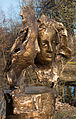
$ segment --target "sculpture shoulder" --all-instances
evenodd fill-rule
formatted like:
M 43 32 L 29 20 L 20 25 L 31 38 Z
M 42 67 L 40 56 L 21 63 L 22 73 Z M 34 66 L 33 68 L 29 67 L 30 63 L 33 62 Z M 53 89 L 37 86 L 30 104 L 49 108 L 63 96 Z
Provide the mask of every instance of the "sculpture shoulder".
M 31 65 L 27 67 L 26 70 L 26 76 L 30 76 L 30 78 L 34 80 L 37 79 L 37 75 L 35 71 L 35 67 Z
M 18 80 L 18 85 L 21 87 L 19 88 L 31 85 L 35 85 L 37 82 L 38 78 L 34 68 L 31 64 L 30 66 L 29 66 L 23 70 Z

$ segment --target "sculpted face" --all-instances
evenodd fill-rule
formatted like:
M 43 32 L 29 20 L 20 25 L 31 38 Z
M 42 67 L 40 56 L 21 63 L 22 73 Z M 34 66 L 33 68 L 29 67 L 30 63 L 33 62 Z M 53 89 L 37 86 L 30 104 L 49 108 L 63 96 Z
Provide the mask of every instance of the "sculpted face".
M 54 30 L 46 29 L 45 31 L 43 30 L 39 37 L 39 40 L 40 52 L 39 56 L 42 61 L 51 62 L 52 62 L 53 59 L 55 55 L 56 39 L 56 31 Z
M 35 14 L 34 9 L 30 9 L 32 8 L 28 6 L 24 6 L 21 11 L 20 15 L 22 18 L 22 23 L 24 24 L 30 21 L 31 23 L 34 22 L 35 20 Z M 31 21 L 32 21 L 33 22 L 31 22 Z
M 26 13 L 24 16 L 24 10 L 26 9 L 22 8 L 20 15 L 22 18 L 22 23 L 25 24 L 26 22 L 26 15 L 25 17 Z

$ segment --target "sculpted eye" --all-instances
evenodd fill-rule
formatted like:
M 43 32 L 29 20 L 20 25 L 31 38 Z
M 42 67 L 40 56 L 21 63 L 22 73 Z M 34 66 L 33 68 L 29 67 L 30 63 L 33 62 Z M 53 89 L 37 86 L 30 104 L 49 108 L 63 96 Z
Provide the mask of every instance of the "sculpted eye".
M 45 43 L 42 43 L 43 48 L 44 47 L 46 47 L 49 46 Z

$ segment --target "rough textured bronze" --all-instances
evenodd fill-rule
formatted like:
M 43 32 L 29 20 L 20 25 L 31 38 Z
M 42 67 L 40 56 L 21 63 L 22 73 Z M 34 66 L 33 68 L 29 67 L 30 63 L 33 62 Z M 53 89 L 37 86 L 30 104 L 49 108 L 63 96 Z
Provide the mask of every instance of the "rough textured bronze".
M 10 85 L 12 85 L 14 83 L 15 85 L 16 81 L 16 80 L 20 75 L 23 69 L 32 64 L 33 66 L 34 62 L 34 59 L 39 49 L 38 50 L 37 37 L 38 31 L 37 20 L 35 18 L 34 9 L 33 11 L 30 7 L 26 6 L 25 8 L 24 6 L 21 12 L 21 15 L 24 21 L 24 19 L 27 19 L 26 25 L 23 24 L 23 25 L 20 31 L 19 35 L 15 41 L 11 49 L 10 48 L 10 53 L 9 62 L 7 62 L 7 64 L 5 68 L 5 72 L 7 73 L 7 80 Z
M 27 6 L 23 7 L 20 15 L 21 15 L 23 20 L 22 21 L 23 25 L 21 29 L 20 30 L 19 35 L 15 41 L 11 49 L 10 50 L 10 56 L 9 61 L 6 66 L 5 69 L 6 74 L 8 83 L 18 89 L 14 89 L 16 90 L 12 92 L 13 105 L 14 109 L 13 112 L 15 117 L 17 116 L 18 119 L 34 119 L 32 118 L 39 119 L 54 119 L 55 99 L 54 93 L 51 88 L 55 87 L 66 63 L 69 59 L 71 55 L 71 51 L 68 47 L 67 42 L 68 44 L 68 38 L 67 31 L 63 24 L 55 21 L 51 19 L 44 15 L 41 16 L 38 20 L 35 16 L 34 10 L 31 7 Z M 40 86 L 44 86 L 51 87 L 50 89 L 44 87 L 40 87 Z
M 27 85 L 35 83 L 47 85 L 51 84 L 50 85 L 51 87 L 55 86 L 57 83 L 57 79 L 58 81 L 59 77 L 61 74 L 66 63 L 70 57 L 71 55 L 71 51 L 67 44 L 69 39 L 68 38 L 67 31 L 63 24 L 55 21 L 51 19 L 44 15 L 41 16 L 41 18 L 37 19 L 35 16 L 34 10 L 28 6 L 24 7 L 23 6 L 21 13 L 23 25 L 21 29 L 18 37 L 15 41 L 10 51 L 10 63 L 7 63 L 6 67 L 5 69 L 7 77 L 7 80 L 10 85 L 18 86 L 19 87 L 23 87 L 22 84 L 26 86 Z
M 36 86 L 38 87 L 32 86 L 34 87 L 26 87 L 24 93 L 19 90 L 18 89 L 13 92 L 12 93 L 13 102 L 14 112 L 12 112 L 16 115 L 25 114 L 25 117 L 22 119 L 27 119 L 25 118 L 29 119 L 31 118 L 35 119 L 33 118 L 41 119 L 45 118 L 46 119 L 50 119 L 48 118 L 52 119 L 54 118 L 55 104 L 56 93 L 54 89 L 46 88 L 48 87 Z

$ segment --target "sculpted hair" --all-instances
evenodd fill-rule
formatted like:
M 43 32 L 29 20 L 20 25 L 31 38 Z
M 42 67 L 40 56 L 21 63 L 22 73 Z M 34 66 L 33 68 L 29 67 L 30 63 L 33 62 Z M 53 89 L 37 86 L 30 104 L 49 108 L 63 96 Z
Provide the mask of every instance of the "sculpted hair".
M 51 19 L 44 15 L 43 14 L 39 20 L 38 18 L 38 42 L 40 46 L 40 41 L 39 40 L 42 35 L 43 35 L 45 30 L 48 29 L 52 30 L 52 33 L 54 29 L 56 32 L 56 56 L 59 55 L 61 55 L 63 57 L 70 58 L 71 54 L 71 51 L 67 44 L 68 44 L 68 40 L 70 40 L 68 38 L 67 31 L 65 27 L 62 23 L 58 22 L 54 21 L 56 20 Z

